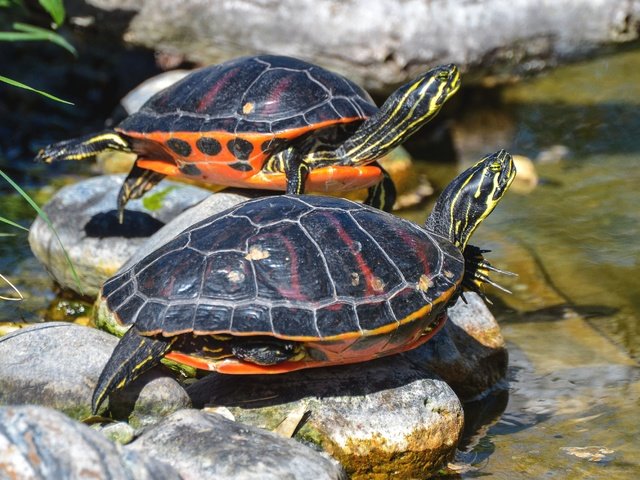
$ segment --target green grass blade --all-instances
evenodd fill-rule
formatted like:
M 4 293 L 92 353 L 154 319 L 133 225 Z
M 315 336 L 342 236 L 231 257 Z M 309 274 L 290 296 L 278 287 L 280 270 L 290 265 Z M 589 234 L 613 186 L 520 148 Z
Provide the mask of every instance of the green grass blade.
M 12 226 L 23 230 L 28 231 L 28 229 L 4 217 L 0 216 L 0 222 L 2 222 L 8 224 Z
M 77 51 L 65 38 L 52 31 L 24 23 L 17 22 L 13 24 L 13 28 L 18 32 L 28 33 L 41 36 L 40 40 L 46 40 L 56 44 L 67 50 L 73 55 L 77 57 Z
M 73 103 L 59 98 L 46 92 L 38 90 L 22 83 L 0 75 L 0 81 L 16 87 L 25 89 L 26 90 L 32 91 L 39 94 L 51 99 L 65 104 L 74 105 Z
M 64 246 L 47 214 L 43 211 L 27 193 L 0 169 L 0 176 L 6 180 L 29 204 L 45 222 L 51 230 L 56 238 L 62 249 L 66 260 L 71 270 L 72 276 L 80 293 L 84 294 L 80 280 Z
M 39 0 L 39 4 L 47 11 L 57 26 L 61 26 L 64 21 L 65 17 L 65 11 L 64 6 L 61 0 Z
M 20 291 L 5 277 L 1 274 L 0 275 L 0 279 L 7 283 L 14 292 L 16 293 L 17 297 L 8 297 L 0 295 L 0 300 L 13 301 L 20 301 L 24 299 L 24 298 Z
M 0 32 L 0 41 L 43 41 L 48 39 L 45 37 L 41 34 L 37 33 L 17 32 Z

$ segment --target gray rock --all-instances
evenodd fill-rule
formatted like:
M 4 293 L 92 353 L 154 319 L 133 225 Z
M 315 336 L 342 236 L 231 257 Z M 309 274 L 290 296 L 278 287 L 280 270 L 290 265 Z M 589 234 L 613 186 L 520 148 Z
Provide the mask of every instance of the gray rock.
M 90 416 L 91 397 L 99 375 L 117 343 L 117 338 L 101 331 L 72 324 L 52 322 L 27 327 L 0 338 L 0 405 L 10 405 L 37 404 L 61 410 L 73 418 L 82 419 Z M 154 369 L 146 373 L 117 396 L 110 398 L 112 408 L 122 416 L 130 416 L 134 426 L 142 426 L 157 421 L 157 417 L 165 415 L 178 409 L 190 406 L 190 401 L 184 390 L 176 381 Z M 132 391 L 136 401 L 131 399 Z
M 112 422 L 114 423 L 109 423 L 103 426 L 98 425 L 92 426 L 112 442 L 124 445 L 130 443 L 135 437 L 135 430 L 132 426 L 125 422 Z
M 463 414 L 460 402 L 448 385 L 424 368 L 409 361 L 400 354 L 360 364 L 298 371 L 287 374 L 267 376 L 232 376 L 212 374 L 187 388 L 195 406 L 223 406 L 229 409 L 238 421 L 263 428 L 274 429 L 284 420 L 302 409 L 309 412 L 308 417 L 297 431 L 296 438 L 316 444 L 339 460 L 349 475 L 359 478 L 371 478 L 378 474 L 382 478 L 423 478 L 434 473 L 454 455 L 463 425 Z
M 342 469 L 331 460 L 307 447 L 292 440 L 283 438 L 269 432 L 237 423 L 218 415 L 194 410 L 183 410 L 173 414 L 154 427 L 147 430 L 131 444 L 124 447 L 125 451 L 143 453 L 159 458 L 174 467 L 185 480 L 196 479 L 253 480 L 286 479 L 345 479 Z
M 488 83 L 553 66 L 564 61 L 589 56 L 603 44 L 615 44 L 639 38 L 636 26 L 640 21 L 640 3 L 636 1 L 576 0 L 559 0 L 552 2 L 541 0 L 486 0 L 480 1 L 452 0 L 433 2 L 418 0 L 391 2 L 383 0 L 282 0 L 277 3 L 253 0 L 217 2 L 160 0 L 85 0 L 86 4 L 95 7 L 93 15 L 102 19 L 97 23 L 119 34 L 124 25 L 124 41 L 145 46 L 161 53 L 185 58 L 203 64 L 217 63 L 228 58 L 260 52 L 284 54 L 307 59 L 345 74 L 368 89 L 385 93 L 434 64 L 457 63 L 468 73 L 464 83 L 482 80 Z M 87 6 L 68 5 L 69 16 L 87 16 Z
M 146 239 L 165 224 L 187 208 L 196 204 L 211 194 L 208 190 L 170 181 L 163 181 L 143 198 L 128 203 L 123 225 L 118 224 L 116 206 L 117 194 L 124 179 L 122 174 L 95 177 L 63 188 L 42 208 L 50 219 L 80 278 L 82 294 L 92 296 L 96 294 L 103 282 L 114 274 L 120 267 Z M 38 216 L 30 229 L 29 242 L 34 254 L 62 287 L 79 291 L 59 241 L 44 221 Z
M 122 457 L 117 446 L 110 442 L 99 433 L 80 423 L 72 420 L 61 413 L 47 408 L 36 406 L 11 406 L 0 408 L 0 477 L 10 479 L 99 479 L 108 478 L 121 479 L 126 478 L 138 480 L 175 479 L 180 478 L 174 469 L 163 462 L 145 455 L 128 452 Z
M 406 353 L 408 359 L 426 367 L 446 381 L 463 401 L 468 401 L 487 391 L 506 376 L 508 363 L 508 352 L 498 324 L 483 300 L 475 293 L 465 292 L 466 303 L 460 299 L 448 311 L 449 319 L 441 331 L 422 347 Z

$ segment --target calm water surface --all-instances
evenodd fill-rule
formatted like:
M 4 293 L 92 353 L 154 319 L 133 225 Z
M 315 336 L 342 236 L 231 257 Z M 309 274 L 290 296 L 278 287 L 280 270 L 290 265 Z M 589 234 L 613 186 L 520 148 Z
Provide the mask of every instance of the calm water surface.
M 528 195 L 512 191 L 474 236 L 474 243 L 492 248 L 491 259 L 494 264 L 520 274 L 519 278 L 507 282 L 514 295 L 495 297 L 492 309 L 500 321 L 510 350 L 509 396 L 496 394 L 480 405 L 469 406 L 469 418 L 483 410 L 489 422 L 472 430 L 459 459 L 460 477 L 529 478 L 640 478 L 640 374 L 637 366 L 640 353 L 640 268 L 640 52 L 630 52 L 560 69 L 548 75 L 507 89 L 501 94 L 502 105 L 484 107 L 456 121 L 463 158 L 471 160 L 500 147 L 536 159 L 540 152 L 560 144 L 569 153 L 562 159 L 536 163 L 541 184 Z M 0 271 L 13 281 L 28 297 L 21 303 L 0 302 L 0 320 L 36 320 L 55 298 L 49 280 L 26 248 L 26 234 L 0 224 L 0 232 L 17 234 L 13 237 L 0 237 Z M 33 214 L 17 196 L 7 196 L 1 189 L 3 217 L 27 221 Z M 423 221 L 425 211 L 412 211 L 406 216 Z M 450 178 L 457 172 L 446 166 L 443 175 Z
M 536 164 L 542 183 L 529 195 L 510 193 L 473 239 L 495 250 L 490 255 L 494 263 L 521 274 L 511 285 L 514 295 L 500 297 L 493 309 L 500 321 L 510 350 L 510 392 L 505 412 L 481 440 L 471 443 L 464 458 L 478 468 L 462 474 L 465 479 L 488 475 L 497 478 L 640 478 L 640 373 L 638 369 L 640 343 L 640 52 L 631 52 L 560 69 L 547 76 L 512 87 L 503 92 L 499 135 L 488 126 L 485 136 L 490 142 L 498 138 L 510 151 L 536 158 L 541 151 L 558 144 L 569 149 L 565 159 Z M 495 112 L 486 112 L 485 118 L 495 117 Z

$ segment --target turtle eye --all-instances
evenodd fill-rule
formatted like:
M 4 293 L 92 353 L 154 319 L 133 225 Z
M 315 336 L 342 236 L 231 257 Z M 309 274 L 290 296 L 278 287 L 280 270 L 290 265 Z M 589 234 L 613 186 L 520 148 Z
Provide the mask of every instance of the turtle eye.
M 449 72 L 447 71 L 442 71 L 437 74 L 437 79 L 443 81 L 444 81 L 448 80 L 449 76 Z

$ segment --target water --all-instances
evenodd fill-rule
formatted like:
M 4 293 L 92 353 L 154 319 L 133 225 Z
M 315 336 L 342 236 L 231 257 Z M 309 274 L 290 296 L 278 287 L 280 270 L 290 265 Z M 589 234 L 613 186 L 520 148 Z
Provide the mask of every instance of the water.
M 511 285 L 514 295 L 501 296 L 493 309 L 500 320 L 510 351 L 510 390 L 505 412 L 481 440 L 462 457 L 475 467 L 460 476 L 467 478 L 489 475 L 496 478 L 597 478 L 624 479 L 640 477 L 640 373 L 637 362 L 640 351 L 640 187 L 640 52 L 634 51 L 560 69 L 546 76 L 511 87 L 502 93 L 501 123 L 498 135 L 488 125 L 485 138 L 502 140 L 510 151 L 536 157 L 540 151 L 558 143 L 568 148 L 568 155 L 560 161 L 536 164 L 542 183 L 528 195 L 509 194 L 473 239 L 494 249 L 490 255 L 495 264 L 521 274 Z
M 631 51 L 573 66 L 563 67 L 546 76 L 509 87 L 455 121 L 456 140 L 465 161 L 479 158 L 481 154 L 501 148 L 535 159 L 540 152 L 560 144 L 569 153 L 563 158 L 536 164 L 541 184 L 527 195 L 512 190 L 474 236 L 474 243 L 491 248 L 490 259 L 495 265 L 519 273 L 518 279 L 506 280 L 514 295 L 495 295 L 492 309 L 501 323 L 510 351 L 509 394 L 490 397 L 482 404 L 469 406 L 469 419 L 483 408 L 493 412 L 494 421 L 472 430 L 456 463 L 460 478 L 487 476 L 498 478 L 598 478 L 623 479 L 640 477 L 640 453 L 637 446 L 640 435 L 640 373 L 637 365 L 640 352 L 640 272 L 638 267 L 640 246 L 640 51 Z M 35 321 L 53 304 L 60 305 L 44 271 L 29 254 L 24 232 L 0 224 L 0 232 L 16 233 L 16 237 L 0 237 L 0 272 L 16 284 L 26 296 L 25 302 L 0 302 L 0 320 Z M 2 187 L 2 215 L 27 225 L 33 214 L 23 201 Z M 454 177 L 454 167 L 423 166 L 430 176 Z M 424 220 L 428 208 L 405 213 L 416 220 Z M 78 311 L 63 303 L 63 316 Z M 49 192 L 40 190 L 38 199 L 42 202 Z M 0 285 L 0 294 L 9 292 Z

